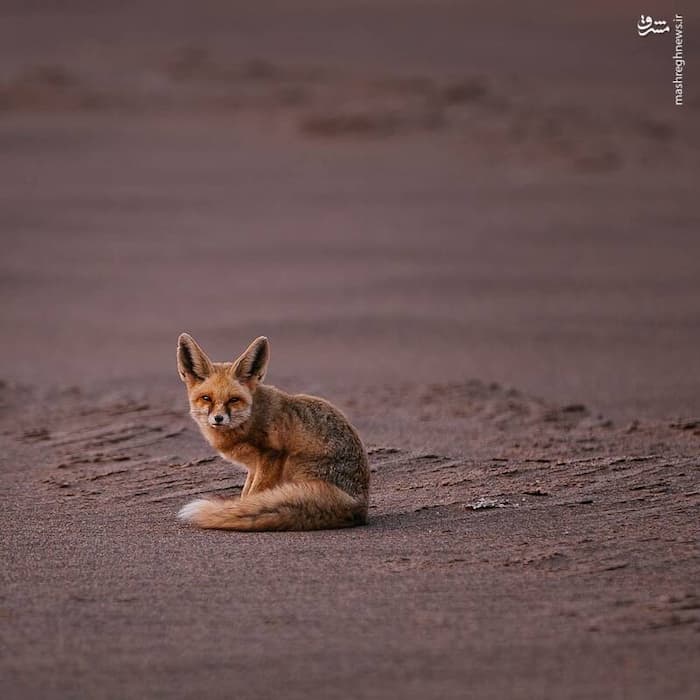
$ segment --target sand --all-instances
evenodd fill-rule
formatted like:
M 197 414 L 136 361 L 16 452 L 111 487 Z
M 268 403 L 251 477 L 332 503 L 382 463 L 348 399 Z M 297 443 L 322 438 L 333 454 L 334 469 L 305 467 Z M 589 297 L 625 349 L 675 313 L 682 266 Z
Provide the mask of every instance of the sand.
M 684 108 L 673 107 L 668 45 L 636 36 L 637 5 L 592 3 L 576 10 L 541 1 L 521 10 L 509 5 L 388 2 L 276 5 L 141 3 L 138 10 L 76 3 L 61 12 L 18 3 L 3 8 L 0 37 L 6 55 L 0 76 L 0 325 L 1 556 L 0 621 L 2 695 L 9 698 L 266 697 L 372 698 L 697 697 L 700 618 L 698 506 L 700 502 L 700 284 L 698 92 L 689 74 Z M 199 494 L 237 494 L 245 475 L 212 453 L 189 418 L 175 366 L 175 338 L 187 329 L 215 359 L 232 359 L 259 333 L 272 341 L 269 381 L 286 390 L 320 394 L 344 409 L 368 446 L 373 478 L 369 526 L 346 531 L 244 534 L 196 531 L 176 521 L 178 507 Z M 699 44 L 689 31 L 686 52 Z

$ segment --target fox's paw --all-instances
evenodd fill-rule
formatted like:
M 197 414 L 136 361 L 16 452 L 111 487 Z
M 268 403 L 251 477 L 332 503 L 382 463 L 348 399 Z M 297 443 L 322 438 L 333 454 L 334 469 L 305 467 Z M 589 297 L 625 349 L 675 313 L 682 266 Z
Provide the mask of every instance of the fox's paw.
M 186 522 L 202 527 L 210 526 L 211 518 L 214 513 L 218 510 L 217 502 L 213 500 L 202 498 L 193 501 L 182 507 L 178 513 L 178 518 Z

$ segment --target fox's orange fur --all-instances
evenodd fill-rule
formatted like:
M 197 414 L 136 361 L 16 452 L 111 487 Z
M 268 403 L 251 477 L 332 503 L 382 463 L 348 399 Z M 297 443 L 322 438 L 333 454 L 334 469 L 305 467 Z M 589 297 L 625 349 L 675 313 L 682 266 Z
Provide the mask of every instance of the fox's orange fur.
M 259 336 L 235 362 L 213 363 L 190 335 L 182 334 L 178 340 L 177 360 L 179 374 L 187 388 L 191 414 L 207 441 L 226 459 L 244 466 L 249 472 L 239 499 L 206 498 L 195 500 L 182 508 L 178 517 L 201 527 L 250 531 L 261 530 L 308 530 L 354 526 L 367 522 L 369 471 L 366 453 L 357 433 L 342 413 L 326 400 L 306 395 L 291 395 L 263 383 L 269 358 L 269 344 L 266 338 Z

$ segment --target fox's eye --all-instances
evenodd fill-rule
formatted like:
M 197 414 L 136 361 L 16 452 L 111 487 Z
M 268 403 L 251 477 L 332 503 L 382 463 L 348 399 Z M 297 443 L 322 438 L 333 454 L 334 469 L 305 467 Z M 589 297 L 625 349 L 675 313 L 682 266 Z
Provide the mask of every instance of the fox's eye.
M 240 398 L 236 397 L 232 397 L 229 401 L 228 403 L 231 404 L 236 404 L 240 402 Z
M 204 395 L 200 397 L 201 399 L 202 400 L 206 402 L 211 402 L 211 397 L 208 395 Z

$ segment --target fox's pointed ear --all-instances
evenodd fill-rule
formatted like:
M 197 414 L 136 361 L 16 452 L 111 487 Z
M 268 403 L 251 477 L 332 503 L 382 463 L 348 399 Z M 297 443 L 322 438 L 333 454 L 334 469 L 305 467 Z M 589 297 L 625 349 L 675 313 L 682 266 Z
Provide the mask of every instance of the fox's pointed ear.
M 263 381 L 267 368 L 270 354 L 269 347 L 269 343 L 266 337 L 261 336 L 254 340 L 247 349 L 235 362 L 232 370 L 235 377 L 242 383 L 257 383 Z
M 193 338 L 188 333 L 184 333 L 179 336 L 177 351 L 177 363 L 179 375 L 184 382 L 191 383 L 202 381 L 210 375 L 213 369 L 211 361 L 206 354 Z

